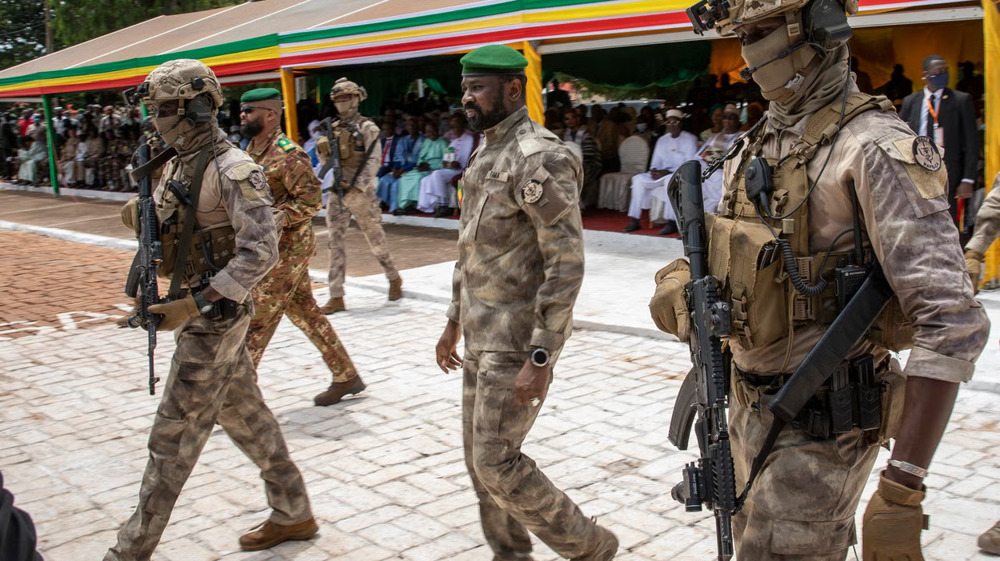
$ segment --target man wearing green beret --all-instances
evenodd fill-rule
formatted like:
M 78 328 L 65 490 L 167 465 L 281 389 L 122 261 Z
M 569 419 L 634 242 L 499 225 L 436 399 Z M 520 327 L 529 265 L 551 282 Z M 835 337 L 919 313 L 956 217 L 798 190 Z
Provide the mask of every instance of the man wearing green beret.
M 279 241 L 279 262 L 252 291 L 255 313 L 247 334 L 247 345 L 256 367 L 284 314 L 299 327 L 319 350 L 333 377 L 330 388 L 315 397 L 315 405 L 331 405 L 339 402 L 345 395 L 358 393 L 365 389 L 365 385 L 337 335 L 314 298 L 308 271 L 309 259 L 316 251 L 316 241 L 311 219 L 322 209 L 320 182 L 313 171 L 309 157 L 303 149 L 282 133 L 280 126 L 283 108 L 280 92 L 272 87 L 247 91 L 241 98 L 240 122 L 243 136 L 251 138 L 246 152 L 263 168 L 274 199 L 272 207 L 276 215 L 276 224 L 283 224 Z
M 453 292 L 447 324 L 436 348 L 436 361 L 443 372 L 463 367 L 463 440 L 466 464 L 479 500 L 482 528 L 496 561 L 531 559 L 529 530 L 565 559 L 604 561 L 613 559 L 619 543 L 615 535 L 584 515 L 575 503 L 552 483 L 520 448 L 546 397 L 554 365 L 572 329 L 572 309 L 582 282 L 584 257 L 579 199 L 583 177 L 580 161 L 554 135 L 529 118 L 525 98 L 527 60 L 512 48 L 490 44 L 463 56 L 462 101 L 472 129 L 484 132 L 484 139 L 464 172 L 458 258 L 453 278 Z M 462 334 L 466 338 L 464 360 L 456 351 Z

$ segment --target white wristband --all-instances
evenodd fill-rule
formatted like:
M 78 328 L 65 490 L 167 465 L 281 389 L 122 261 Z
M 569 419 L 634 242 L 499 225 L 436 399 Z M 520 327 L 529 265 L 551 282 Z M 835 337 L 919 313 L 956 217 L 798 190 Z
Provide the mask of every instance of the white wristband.
M 908 462 L 893 459 L 889 459 L 888 464 L 908 474 L 921 478 L 926 478 L 929 472 L 924 468 L 920 467 Z

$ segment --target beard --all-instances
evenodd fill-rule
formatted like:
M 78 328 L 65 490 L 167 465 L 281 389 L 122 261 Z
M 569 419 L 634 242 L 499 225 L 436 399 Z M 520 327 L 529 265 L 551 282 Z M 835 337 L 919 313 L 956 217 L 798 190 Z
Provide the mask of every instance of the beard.
M 469 126 L 474 130 L 478 132 L 484 131 L 497 125 L 509 115 L 503 106 L 502 100 L 499 95 L 494 101 L 494 109 L 488 112 L 484 112 L 478 104 L 471 102 L 464 105 L 464 109 L 469 110 L 474 110 L 477 114 L 468 118 Z
M 245 138 L 254 138 L 263 131 L 263 125 L 257 122 L 247 122 L 247 124 L 241 126 L 240 131 L 241 135 Z

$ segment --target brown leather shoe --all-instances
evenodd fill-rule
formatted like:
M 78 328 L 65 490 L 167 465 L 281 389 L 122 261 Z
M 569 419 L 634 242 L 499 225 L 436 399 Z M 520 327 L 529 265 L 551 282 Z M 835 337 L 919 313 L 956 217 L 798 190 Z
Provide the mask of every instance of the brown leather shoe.
M 402 289 L 401 291 L 402 281 L 401 277 L 397 277 L 396 279 L 390 281 L 389 285 L 388 300 L 393 301 L 401 299 L 402 295 Z
M 330 298 L 327 303 L 323 305 L 320 309 L 321 313 L 328 315 L 335 313 L 339 311 L 345 311 L 346 307 L 344 303 L 343 297 L 338 297 L 336 298 Z
M 314 397 L 314 404 L 317 406 L 329 406 L 340 402 L 344 396 L 359 393 L 367 387 L 359 375 L 350 380 L 343 382 L 333 382 L 327 390 Z
M 618 549 L 619 543 L 617 537 L 609 530 L 601 526 L 597 526 L 597 543 L 591 553 L 580 557 L 573 558 L 572 561 L 609 561 L 613 559 Z
M 310 518 L 303 522 L 291 525 L 279 525 L 268 520 L 263 523 L 260 528 L 243 535 L 239 538 L 240 546 L 243 551 L 255 551 L 267 549 L 289 540 L 307 540 L 318 532 L 318 527 L 314 518 Z

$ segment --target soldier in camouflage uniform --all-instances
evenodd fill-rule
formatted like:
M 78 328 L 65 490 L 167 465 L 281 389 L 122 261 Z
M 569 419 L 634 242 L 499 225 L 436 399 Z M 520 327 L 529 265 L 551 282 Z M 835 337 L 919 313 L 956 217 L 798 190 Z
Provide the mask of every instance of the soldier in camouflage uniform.
M 974 287 L 978 289 L 982 265 L 985 258 L 985 254 L 1000 234 L 1000 174 L 998 174 L 989 193 L 984 200 L 976 216 L 975 226 L 973 234 L 966 246 L 965 258 L 968 270 Z M 992 528 L 980 536 L 978 540 L 978 545 L 983 551 L 995 555 L 1000 555 L 1000 522 L 997 522 Z
M 612 560 L 619 544 L 614 534 L 584 515 L 573 501 L 549 481 L 531 458 L 521 452 L 521 445 L 545 400 L 555 360 L 572 330 L 572 309 L 583 279 L 583 243 L 579 199 L 583 176 L 580 162 L 554 135 L 530 119 L 525 104 L 525 57 L 509 47 L 492 45 L 479 48 L 463 57 L 463 102 L 472 127 L 485 133 L 484 142 L 472 156 L 463 181 L 464 197 L 451 305 L 447 313 L 448 323 L 436 347 L 436 361 L 444 372 L 463 366 L 456 346 L 463 333 L 466 337 L 463 375 L 463 441 L 466 464 L 479 500 L 482 529 L 497 561 L 530 559 L 529 530 L 564 558 L 589 561 Z
M 284 314 L 300 328 L 320 351 L 333 376 L 333 380 L 328 390 L 316 396 L 314 403 L 321 406 L 336 404 L 345 395 L 358 393 L 365 389 L 365 385 L 329 321 L 319 309 L 312 292 L 308 269 L 309 261 L 317 248 L 311 218 L 321 210 L 321 184 L 313 171 L 309 157 L 304 150 L 282 133 L 280 126 L 283 104 L 279 91 L 269 87 L 246 92 L 241 98 L 241 133 L 250 140 L 246 152 L 263 168 L 273 197 L 277 224 L 283 224 L 279 240 L 279 262 L 251 292 L 256 312 L 247 334 L 247 345 L 256 367 Z
M 378 126 L 359 113 L 359 105 L 368 95 L 364 88 L 344 78 L 339 78 L 332 87 L 330 95 L 338 110 L 339 120 L 334 123 L 334 134 L 337 146 L 331 146 L 328 139 L 321 138 L 317 152 L 329 154 L 329 150 L 339 150 L 341 167 L 339 175 L 343 198 L 339 196 L 337 186 L 333 187 L 328 200 L 326 219 L 329 233 L 328 242 L 330 253 L 329 285 L 330 299 L 321 309 L 323 313 L 329 314 L 346 309 L 343 298 L 346 263 L 344 237 L 352 215 L 389 280 L 389 301 L 398 300 L 402 295 L 402 281 L 391 257 L 381 224 L 381 211 L 376 194 L 377 172 L 382 154 Z
M 211 238 L 214 245 L 230 240 L 232 250 L 212 256 L 223 267 L 215 273 L 194 254 L 178 266 L 180 295 L 176 300 L 150 306 L 150 312 L 162 315 L 160 330 L 175 330 L 176 350 L 149 437 L 149 458 L 142 480 L 136 510 L 119 530 L 117 544 L 105 554 L 104 561 L 148 561 L 161 537 L 176 500 L 216 423 L 259 468 L 272 514 L 259 529 L 239 537 L 243 550 L 262 550 L 291 539 L 306 539 L 317 532 L 302 475 L 293 463 L 275 417 L 263 401 L 253 362 L 245 344 L 246 331 L 254 311 L 249 291 L 278 260 L 277 232 L 270 206 L 272 199 L 262 170 L 242 151 L 228 143 L 217 126 L 215 114 L 224 101 L 214 72 L 196 60 L 183 59 L 166 62 L 151 73 L 135 94 L 146 103 L 165 142 L 177 150 L 154 194 L 163 235 L 173 235 L 168 220 L 179 217 L 183 221 L 196 218 L 195 232 L 199 239 Z M 171 179 L 191 189 L 196 165 L 208 156 L 196 208 L 188 210 L 166 184 Z M 122 212 L 126 225 L 135 228 L 134 198 Z M 173 279 L 176 271 L 165 254 L 161 275 Z
M 864 560 L 921 560 L 923 477 L 944 431 L 961 381 L 969 380 L 986 338 L 988 321 L 974 295 L 964 267 L 956 229 L 949 217 L 945 171 L 930 139 L 916 138 L 885 99 L 859 94 L 847 60 L 850 31 L 845 14 L 857 11 L 857 0 L 741 1 L 712 1 L 701 14 L 703 26 L 738 37 L 750 72 L 772 104 L 762 126 L 748 134 L 724 169 L 725 191 L 710 237 L 709 266 L 724 288 L 733 310 L 733 333 L 728 339 L 733 361 L 730 433 L 738 489 L 742 489 L 773 418 L 766 405 L 828 328 L 837 311 L 832 282 L 826 288 L 818 287 L 819 276 L 832 281 L 834 262 L 852 263 L 850 255 L 868 255 L 861 268 L 877 258 L 900 306 L 889 303 L 902 317 L 882 314 L 880 325 L 855 345 L 843 363 L 829 368 L 850 378 L 850 389 L 863 385 L 882 389 L 881 424 L 866 431 L 857 425 L 832 429 L 829 396 L 838 377 L 820 389 L 799 417 L 782 430 L 741 511 L 733 520 L 737 558 L 842 561 L 856 539 L 855 512 L 881 443 L 896 435 L 892 455 L 863 519 Z M 685 260 L 672 264 L 657 274 L 658 288 L 649 307 L 658 325 L 686 340 L 684 286 L 691 279 Z M 776 235 L 789 244 L 803 282 L 818 289 L 808 296 L 792 285 L 778 260 L 767 257 Z M 759 197 L 747 195 L 752 158 L 759 158 L 775 169 L 771 191 Z M 889 350 L 913 345 L 901 380 Z M 855 364 L 873 364 L 874 382 L 860 375 Z M 856 221 L 864 232 L 857 254 L 852 233 Z M 912 339 L 903 343 L 904 319 L 912 326 Z

